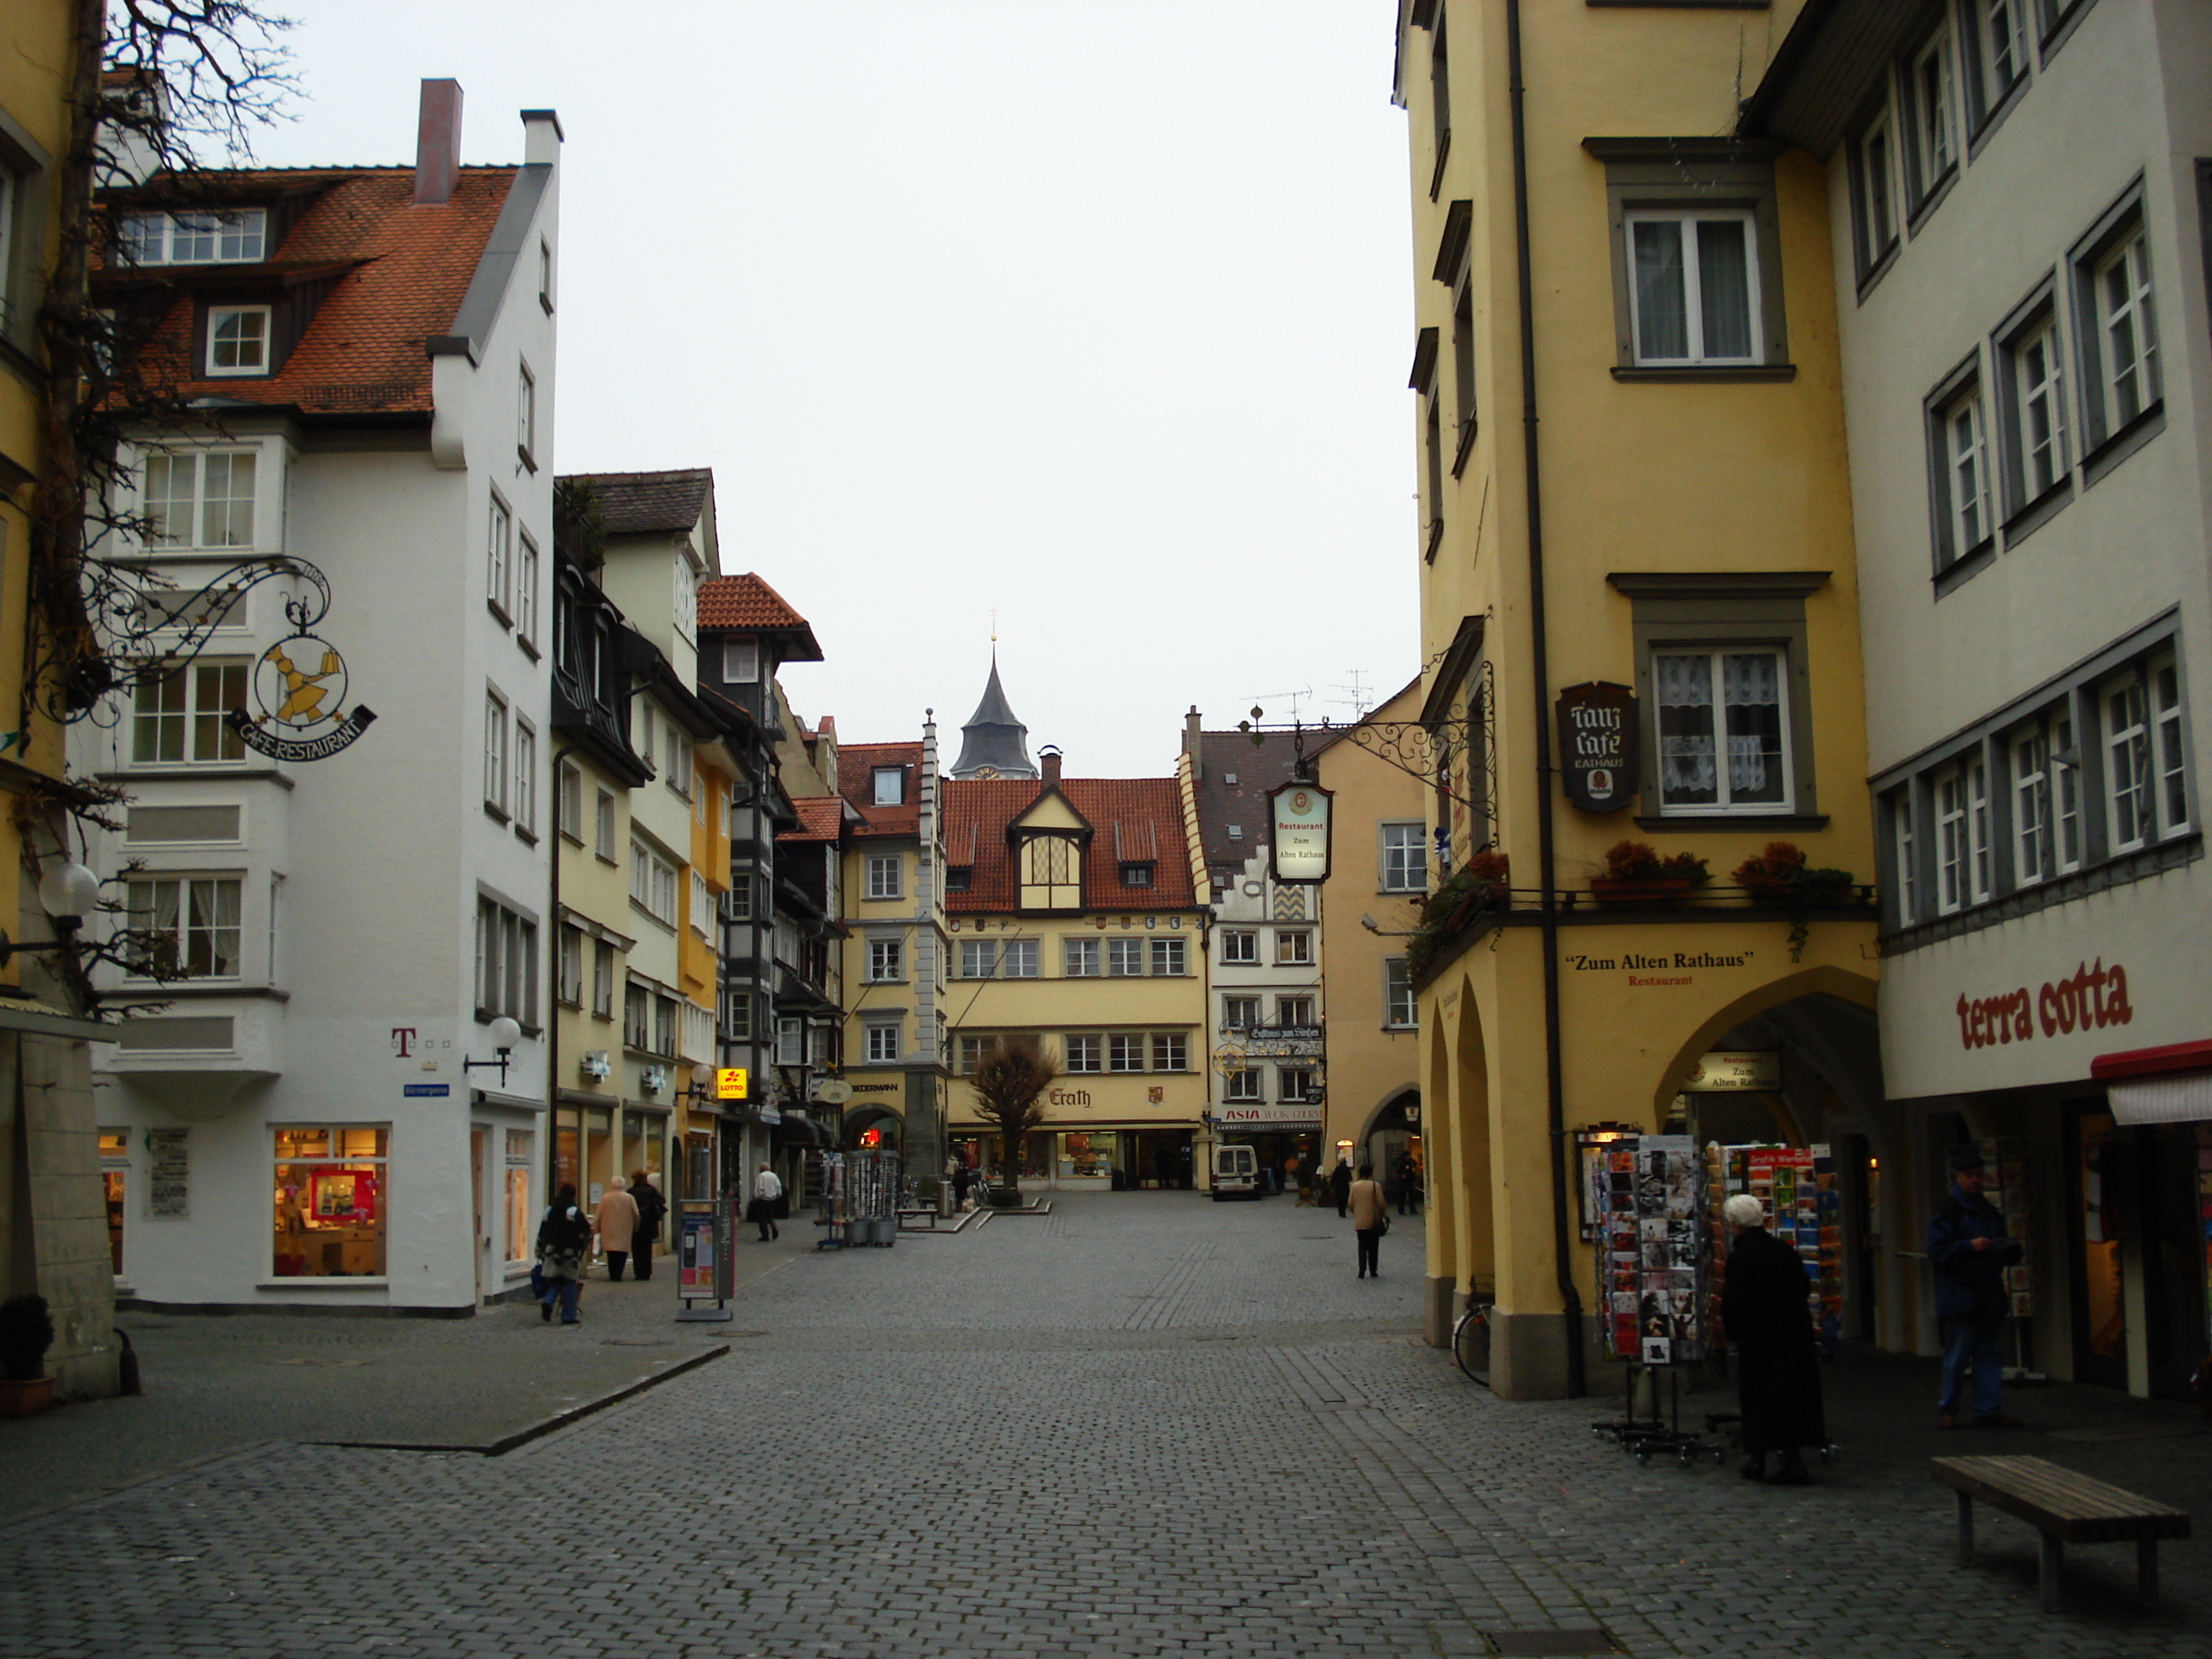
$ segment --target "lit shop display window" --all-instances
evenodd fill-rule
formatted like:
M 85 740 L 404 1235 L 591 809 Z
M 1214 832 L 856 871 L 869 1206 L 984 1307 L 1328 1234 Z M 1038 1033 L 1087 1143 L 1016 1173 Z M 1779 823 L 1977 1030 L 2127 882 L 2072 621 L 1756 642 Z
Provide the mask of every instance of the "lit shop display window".
M 277 1277 L 325 1278 L 384 1275 L 386 1270 L 386 1225 L 388 1204 L 386 1160 L 388 1131 L 383 1127 L 319 1127 L 275 1128 L 273 1273 Z
M 1077 1132 L 1059 1133 L 1057 1174 L 1061 1178 L 1109 1180 L 1113 1174 L 1116 1137 L 1113 1133 Z

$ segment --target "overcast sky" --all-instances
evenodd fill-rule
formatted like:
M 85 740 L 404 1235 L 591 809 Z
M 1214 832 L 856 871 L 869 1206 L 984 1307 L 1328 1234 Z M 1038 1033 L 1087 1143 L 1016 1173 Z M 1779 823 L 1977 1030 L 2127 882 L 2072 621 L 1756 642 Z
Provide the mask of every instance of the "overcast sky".
M 1404 382 L 1413 343 L 1404 114 L 1390 105 L 1392 0 L 268 0 L 301 25 L 288 37 L 304 88 L 295 121 L 258 141 L 263 164 L 411 162 L 418 81 L 451 75 L 465 88 L 465 161 L 519 161 L 521 107 L 554 106 L 565 126 L 556 463 L 561 472 L 712 466 L 726 571 L 756 570 L 811 620 L 827 660 L 785 672 L 793 704 L 811 720 L 831 712 L 846 742 L 912 737 L 933 704 L 950 755 L 984 684 L 994 606 L 1003 681 L 1032 744 L 1059 743 L 1074 775 L 1148 775 L 1170 769 L 1185 707 L 1224 728 L 1258 700 L 1270 717 L 1346 715 L 1356 674 L 1376 702 L 1417 668 L 1413 418 Z

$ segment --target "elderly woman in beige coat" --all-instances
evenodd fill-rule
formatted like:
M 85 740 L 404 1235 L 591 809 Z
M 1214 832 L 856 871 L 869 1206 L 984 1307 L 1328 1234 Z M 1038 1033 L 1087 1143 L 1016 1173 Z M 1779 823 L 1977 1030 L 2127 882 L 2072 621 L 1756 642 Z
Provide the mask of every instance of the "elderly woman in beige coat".
M 595 1212 L 594 1224 L 606 1261 L 610 1282 L 618 1282 L 622 1278 L 640 1218 L 637 1206 L 626 1189 L 628 1182 L 617 1176 L 610 1182 Z

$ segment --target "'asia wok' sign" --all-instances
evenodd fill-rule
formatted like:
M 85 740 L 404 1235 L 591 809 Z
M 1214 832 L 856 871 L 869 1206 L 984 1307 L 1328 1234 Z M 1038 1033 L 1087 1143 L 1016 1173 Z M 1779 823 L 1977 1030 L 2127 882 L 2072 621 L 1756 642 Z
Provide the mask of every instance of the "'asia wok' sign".
M 1326 880 L 1329 871 L 1332 792 L 1310 782 L 1294 781 L 1269 793 L 1271 872 L 1277 884 L 1316 885 Z

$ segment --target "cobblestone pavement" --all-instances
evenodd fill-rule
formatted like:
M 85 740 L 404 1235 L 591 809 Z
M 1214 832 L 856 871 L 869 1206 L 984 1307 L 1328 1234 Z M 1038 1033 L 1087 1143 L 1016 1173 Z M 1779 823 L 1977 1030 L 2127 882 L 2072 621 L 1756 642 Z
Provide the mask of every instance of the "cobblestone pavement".
M 2212 1492 L 2212 1440 L 2175 1409 L 2063 1388 L 2008 1402 L 2041 1431 L 1971 1437 L 1932 1432 L 1926 1363 L 1864 1356 L 1831 1374 L 1831 1419 L 1846 1455 L 1808 1490 L 1754 1487 L 1723 1468 L 1638 1464 L 1590 1436 L 1593 1402 L 1500 1403 L 1419 1342 L 1419 1226 L 1400 1221 L 1383 1244 L 1382 1279 L 1355 1281 L 1347 1223 L 1286 1200 L 1216 1206 L 1187 1194 L 1061 1194 L 1050 1217 L 999 1218 L 962 1234 L 830 1255 L 761 1246 L 720 1358 L 500 1456 L 303 1443 L 288 1431 L 0 1530 L 0 1654 L 10 1659 L 92 1656 L 604 1656 L 924 1659 L 949 1655 L 1475 1655 L 1498 1650 L 1487 1632 L 1598 1630 L 1631 1656 L 2204 1655 L 2212 1643 L 2212 1549 L 2201 1539 L 2164 1548 L 2162 1607 L 2133 1609 L 2131 1551 L 2071 1549 L 2063 1611 L 2036 1610 L 2033 1532 L 1989 1516 L 1972 1569 L 1955 1565 L 1951 1498 L 1925 1479 L 1931 1451 L 2026 1449 L 2186 1504 Z M 396 1371 L 426 1348 L 498 1347 L 516 1382 L 556 1344 L 594 1336 L 476 1321 L 422 1334 L 394 1321 L 329 1334 Z M 595 1286 L 602 1329 L 668 1332 L 659 1281 L 622 1304 Z M 149 1401 L 120 1401 L 69 1412 L 95 1430 Z M 55 1446 L 51 1480 L 82 1483 L 70 1446 Z

